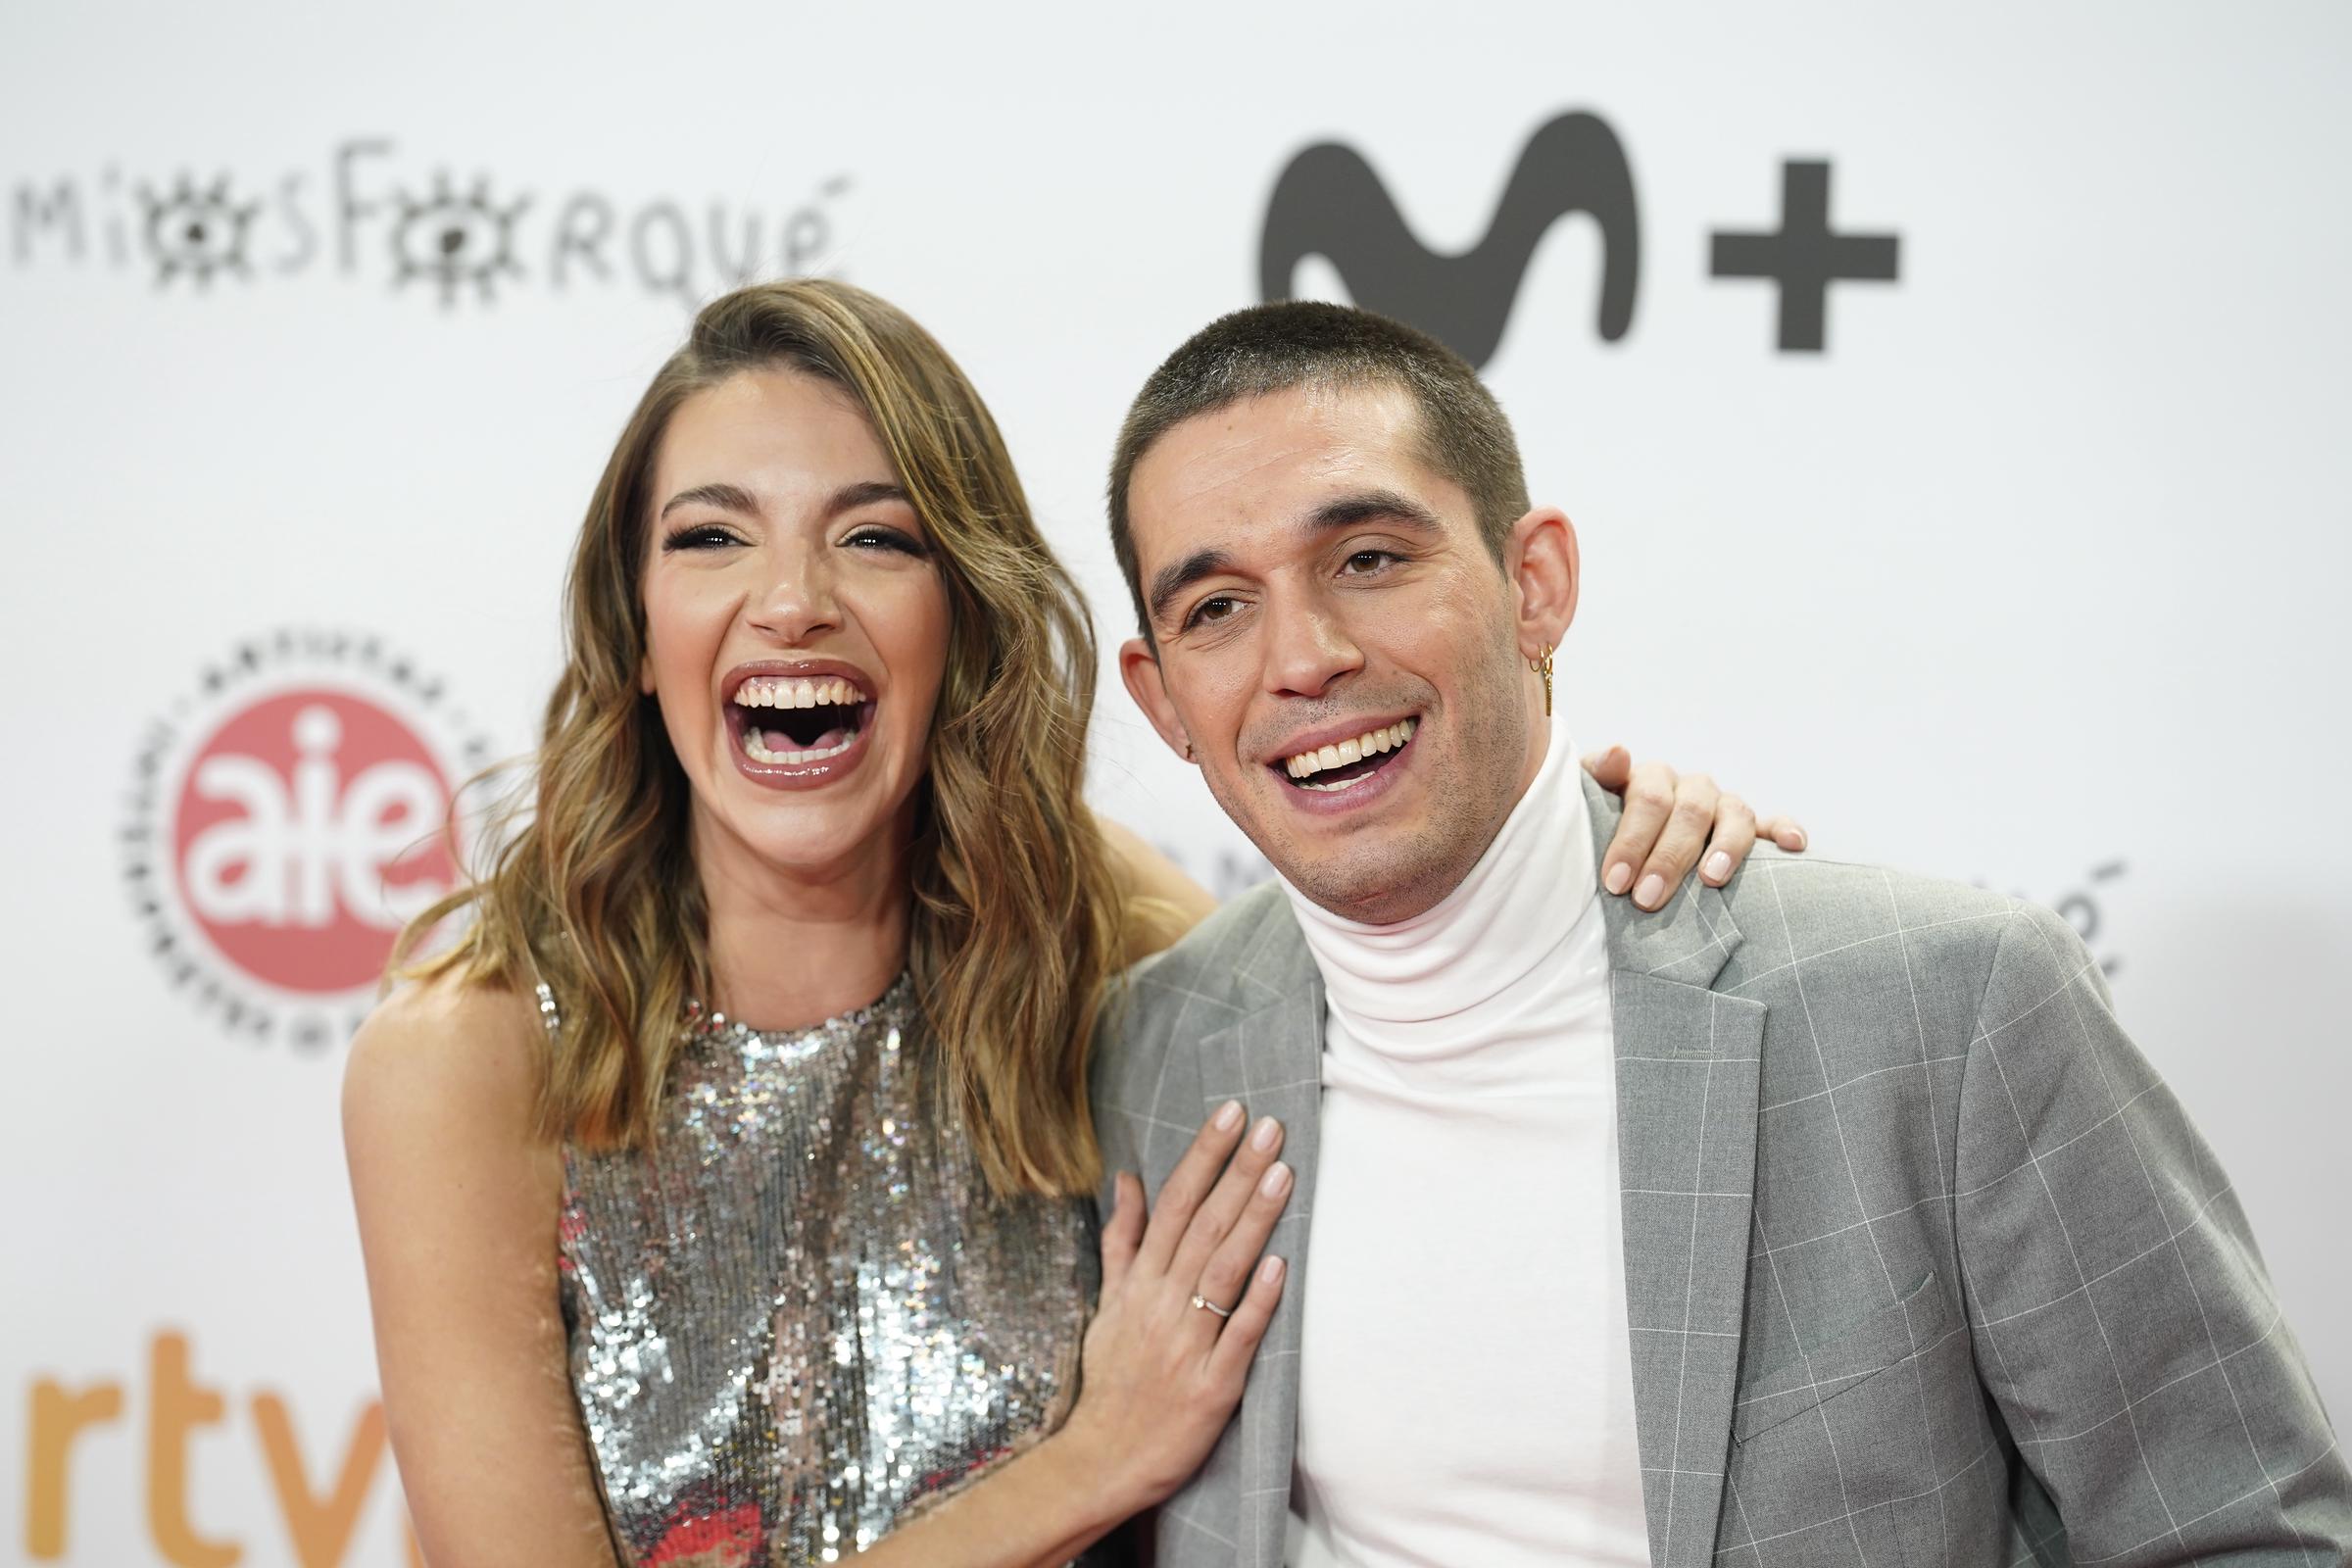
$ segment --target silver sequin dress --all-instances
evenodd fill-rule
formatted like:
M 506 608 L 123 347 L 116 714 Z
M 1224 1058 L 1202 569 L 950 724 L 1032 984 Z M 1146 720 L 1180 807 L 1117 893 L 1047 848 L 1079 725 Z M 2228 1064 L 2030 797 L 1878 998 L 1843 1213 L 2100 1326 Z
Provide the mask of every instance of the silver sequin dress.
M 570 1376 L 617 1550 L 629 1568 L 745 1568 L 839 1561 L 1062 1420 L 1074 1394 L 1080 1341 L 1100 1273 L 1090 1206 L 1082 1200 L 994 1199 L 957 1125 L 935 1114 L 921 1081 L 926 1039 L 905 976 L 871 1006 L 807 1030 L 762 1033 L 713 1015 L 692 1022 L 665 1088 L 656 1141 L 618 1153 L 567 1150 L 560 1248 Z M 555 1005 L 543 989 L 540 1004 L 552 1031 Z

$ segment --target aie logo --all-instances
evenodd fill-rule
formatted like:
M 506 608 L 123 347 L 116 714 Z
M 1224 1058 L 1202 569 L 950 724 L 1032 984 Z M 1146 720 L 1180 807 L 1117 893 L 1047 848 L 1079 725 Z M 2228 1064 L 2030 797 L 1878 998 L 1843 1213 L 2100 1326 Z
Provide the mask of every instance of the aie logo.
M 1341 272 L 1358 306 L 1416 324 L 1480 368 L 1494 355 L 1536 247 L 1554 222 L 1575 212 L 1589 213 L 1600 230 L 1603 270 L 1596 328 L 1607 342 L 1622 338 L 1632 323 L 1640 268 L 1640 226 L 1633 176 L 1622 146 L 1608 123 L 1593 115 L 1578 112 L 1562 115 L 1538 129 L 1521 153 L 1485 238 L 1461 256 L 1440 256 L 1419 243 L 1372 167 L 1353 148 L 1332 142 L 1305 149 L 1284 170 L 1269 200 L 1260 251 L 1260 297 L 1270 301 L 1288 298 L 1298 262 L 1322 254 Z
M 202 678 L 203 698 L 185 700 L 152 726 L 141 753 L 125 840 L 129 880 L 155 953 L 174 981 L 240 1034 L 315 1048 L 339 1037 L 365 1009 L 398 928 L 453 886 L 456 874 L 443 830 L 457 783 L 488 757 L 486 741 L 466 735 L 441 685 L 373 640 L 340 633 L 289 631 L 246 646 Z
M 381 938 L 449 888 L 452 874 L 438 832 L 450 807 L 450 787 L 430 754 L 398 716 L 364 699 L 320 688 L 302 688 L 263 700 L 231 716 L 199 751 L 174 806 L 172 839 L 179 890 L 206 936 L 241 969 L 277 987 L 301 994 L 338 994 L 371 982 L 383 957 Z

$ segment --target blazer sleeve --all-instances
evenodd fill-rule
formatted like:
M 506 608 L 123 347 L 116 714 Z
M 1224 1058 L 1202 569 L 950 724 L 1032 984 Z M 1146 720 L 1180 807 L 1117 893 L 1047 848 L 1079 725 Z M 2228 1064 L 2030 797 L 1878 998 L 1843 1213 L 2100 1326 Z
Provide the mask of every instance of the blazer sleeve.
M 1976 1361 L 2024 1460 L 2057 1506 L 2072 1561 L 2113 1564 L 2352 1562 L 2352 1478 L 2228 1178 L 2167 1087 L 2115 1020 L 2104 977 L 2069 924 L 2049 911 L 2018 906 L 1998 941 L 1963 1071 L 1952 1209 Z

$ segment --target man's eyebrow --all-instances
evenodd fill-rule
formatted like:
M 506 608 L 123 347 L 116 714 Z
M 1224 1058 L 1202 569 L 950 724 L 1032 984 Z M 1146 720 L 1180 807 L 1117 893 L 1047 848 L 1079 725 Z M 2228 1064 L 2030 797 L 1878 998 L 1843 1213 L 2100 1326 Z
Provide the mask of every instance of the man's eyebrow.
M 664 517 L 680 507 L 692 505 L 708 505 L 717 509 L 757 516 L 760 508 L 748 490 L 730 483 L 717 482 L 693 486 L 674 495 L 662 506 L 660 516 Z
M 1303 526 L 1313 533 L 1345 528 L 1379 519 L 1392 520 L 1417 532 L 1442 533 L 1444 524 L 1436 513 L 1421 503 L 1394 490 L 1374 489 L 1340 497 L 1319 507 L 1304 519 Z
M 1194 583 L 1232 568 L 1232 558 L 1222 550 L 1203 548 L 1163 568 L 1154 575 L 1147 602 L 1152 619 L 1156 621 L 1163 617 L 1171 602 L 1188 587 Z

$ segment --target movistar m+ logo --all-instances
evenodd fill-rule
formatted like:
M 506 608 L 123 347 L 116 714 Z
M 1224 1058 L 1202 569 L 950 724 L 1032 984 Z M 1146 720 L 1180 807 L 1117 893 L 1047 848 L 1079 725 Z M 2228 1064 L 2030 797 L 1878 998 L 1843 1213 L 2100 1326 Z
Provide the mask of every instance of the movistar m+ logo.
M 1290 298 L 1298 263 L 1320 254 L 1339 271 L 1356 305 L 1419 325 L 1482 368 L 1497 351 L 1536 249 L 1556 221 L 1578 213 L 1592 218 L 1601 242 L 1601 269 L 1595 326 L 1600 340 L 1613 343 L 1629 333 L 1635 310 L 1642 249 L 1637 188 L 1623 143 L 1605 120 L 1582 111 L 1561 114 L 1538 128 L 1521 151 L 1485 236 L 1464 253 L 1444 255 L 1421 244 L 1372 165 L 1355 148 L 1335 141 L 1310 146 L 1289 161 L 1269 196 L 1259 255 L 1260 296 L 1268 301 Z M 1833 283 L 1897 279 L 1899 235 L 1838 233 L 1829 220 L 1831 166 L 1827 161 L 1789 160 L 1784 162 L 1783 225 L 1774 232 L 1715 232 L 1707 260 L 1712 278 L 1771 281 L 1778 290 L 1777 344 L 1782 353 L 1819 353 L 1826 347 L 1828 299 Z

